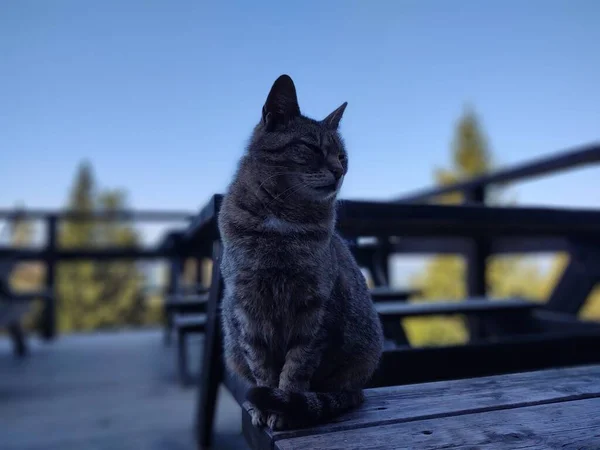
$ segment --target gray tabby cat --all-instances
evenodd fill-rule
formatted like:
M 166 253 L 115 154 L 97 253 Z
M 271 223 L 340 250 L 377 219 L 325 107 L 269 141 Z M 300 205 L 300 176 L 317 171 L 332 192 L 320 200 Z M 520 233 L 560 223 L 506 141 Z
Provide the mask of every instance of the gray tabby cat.
M 320 122 L 301 115 L 293 82 L 289 76 L 283 74 L 274 83 L 262 112 L 262 119 L 256 127 L 223 202 L 219 218 L 223 249 L 221 268 L 225 286 L 222 310 L 225 358 L 228 369 L 254 385 L 248 392 L 253 422 L 257 426 L 267 425 L 271 428 L 298 427 L 326 420 L 360 404 L 363 400 L 362 389 L 375 371 L 381 356 L 383 339 L 380 321 L 372 303 L 364 277 L 345 243 L 335 230 L 337 196 L 348 167 L 346 150 L 337 129 L 346 106 L 346 102 Z

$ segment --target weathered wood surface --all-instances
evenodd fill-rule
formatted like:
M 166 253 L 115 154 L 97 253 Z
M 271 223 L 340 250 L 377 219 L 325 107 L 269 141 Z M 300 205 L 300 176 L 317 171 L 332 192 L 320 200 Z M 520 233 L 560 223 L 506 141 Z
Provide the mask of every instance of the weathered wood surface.
M 319 449 L 336 450 L 363 449 L 367 450 L 384 449 L 456 449 L 460 448 L 483 449 L 585 449 L 592 450 L 600 448 L 600 417 L 597 413 L 600 409 L 600 397 L 578 401 L 573 401 L 474 414 L 461 415 L 429 420 L 368 428 L 280 441 L 275 446 L 275 450 L 310 450 Z
M 195 389 L 182 389 L 177 382 L 174 350 L 163 347 L 161 330 L 62 336 L 49 345 L 32 338 L 30 359 L 18 360 L 12 357 L 8 340 L 0 336 L 0 450 L 196 450 L 193 428 Z M 246 448 L 240 426 L 240 408 L 225 389 L 221 388 L 215 421 L 215 450 L 242 450 Z M 190 364 L 196 374 L 200 360 L 202 339 L 190 339 Z
M 591 413 L 600 410 L 600 365 L 586 366 L 471 379 L 366 390 L 367 401 L 360 408 L 342 416 L 332 423 L 318 427 L 278 432 L 258 429 L 252 426 L 248 414 L 244 411 L 243 427 L 246 438 L 254 449 L 328 448 L 442 448 L 446 445 L 475 445 L 479 448 L 503 448 L 499 447 L 481 447 L 480 436 L 487 436 L 490 445 L 495 444 L 492 436 L 512 433 L 516 435 L 532 425 L 520 418 L 516 411 L 525 410 L 523 418 L 539 415 L 541 424 L 543 417 L 555 418 L 568 415 L 569 405 L 584 401 L 581 412 L 587 408 L 587 415 L 599 418 L 597 422 L 581 422 L 582 430 L 595 430 L 591 435 L 581 434 L 588 437 L 600 436 L 600 415 Z M 367 435 L 375 427 L 387 427 L 377 431 L 387 436 L 385 441 L 378 440 L 373 436 L 362 444 L 353 447 L 359 440 L 359 436 Z M 433 431 L 431 435 L 417 433 L 412 441 L 391 441 L 391 434 L 410 435 L 411 431 Z M 536 413 L 537 409 L 530 409 L 541 405 L 558 405 L 554 413 Z M 338 446 L 321 446 L 327 435 L 339 438 Z M 433 436 L 431 447 L 423 447 L 414 439 Z M 463 441 L 452 442 L 444 441 L 444 436 L 452 436 L 455 432 Z M 473 435 L 474 442 L 468 442 L 468 430 L 473 427 L 480 428 Z M 524 435 L 534 437 L 536 432 L 544 434 L 544 429 L 533 429 Z M 447 421 L 447 434 L 443 432 L 447 417 L 457 419 Z M 467 427 L 459 425 L 469 420 L 471 424 Z M 573 428 L 573 423 L 569 422 L 565 429 Z M 501 428 L 488 426 L 497 422 Z M 368 441 L 379 446 L 368 447 Z M 561 413 L 561 405 L 565 405 L 565 412 Z M 591 403 L 584 403 L 589 399 L 596 399 Z M 387 441 L 390 446 L 380 446 Z M 561 427 L 555 423 L 557 431 Z M 395 428 L 393 432 L 385 432 Z

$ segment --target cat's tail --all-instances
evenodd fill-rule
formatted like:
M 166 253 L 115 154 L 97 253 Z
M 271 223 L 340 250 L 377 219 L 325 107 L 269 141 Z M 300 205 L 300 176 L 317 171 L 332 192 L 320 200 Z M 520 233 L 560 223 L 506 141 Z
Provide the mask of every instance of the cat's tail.
M 251 388 L 247 394 L 247 399 L 260 410 L 266 413 L 272 413 L 281 414 L 292 420 L 311 423 L 329 420 L 341 414 L 362 404 L 364 400 L 363 390 L 350 390 L 331 392 L 289 392 L 279 389 L 262 386 Z

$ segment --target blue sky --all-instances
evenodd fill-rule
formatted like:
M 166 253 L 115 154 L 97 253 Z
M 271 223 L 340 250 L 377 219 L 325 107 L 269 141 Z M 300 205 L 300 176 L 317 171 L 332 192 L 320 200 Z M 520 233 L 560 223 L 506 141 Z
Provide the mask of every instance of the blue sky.
M 0 15 L 0 208 L 21 203 L 33 207 L 62 207 L 79 161 L 91 160 L 100 186 L 125 188 L 134 207 L 196 210 L 214 192 L 224 190 L 275 77 L 286 72 L 295 79 L 302 112 L 320 119 L 344 101 L 350 102 L 341 127 L 350 153 L 350 172 L 343 191 L 344 197 L 388 198 L 431 184 L 433 167 L 447 165 L 454 124 L 467 104 L 477 111 L 499 166 L 504 166 L 600 138 L 600 55 L 600 2 L 593 1 L 399 1 L 208 2 L 194 1 L 20 1 L 3 2 Z M 517 187 L 512 191 L 522 203 L 600 206 L 599 169 L 593 168 Z

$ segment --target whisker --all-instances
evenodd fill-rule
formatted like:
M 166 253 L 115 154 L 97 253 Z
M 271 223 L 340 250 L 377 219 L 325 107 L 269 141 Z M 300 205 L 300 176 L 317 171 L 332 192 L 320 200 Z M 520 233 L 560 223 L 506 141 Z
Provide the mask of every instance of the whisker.
M 290 187 L 279 194 L 278 195 L 275 199 L 277 199 L 287 192 L 293 189 L 298 188 L 302 186 L 306 186 L 306 184 L 302 182 L 300 182 Z M 290 196 L 296 192 L 297 192 L 297 189 L 291 192 L 283 199 L 284 201 L 288 199 Z

